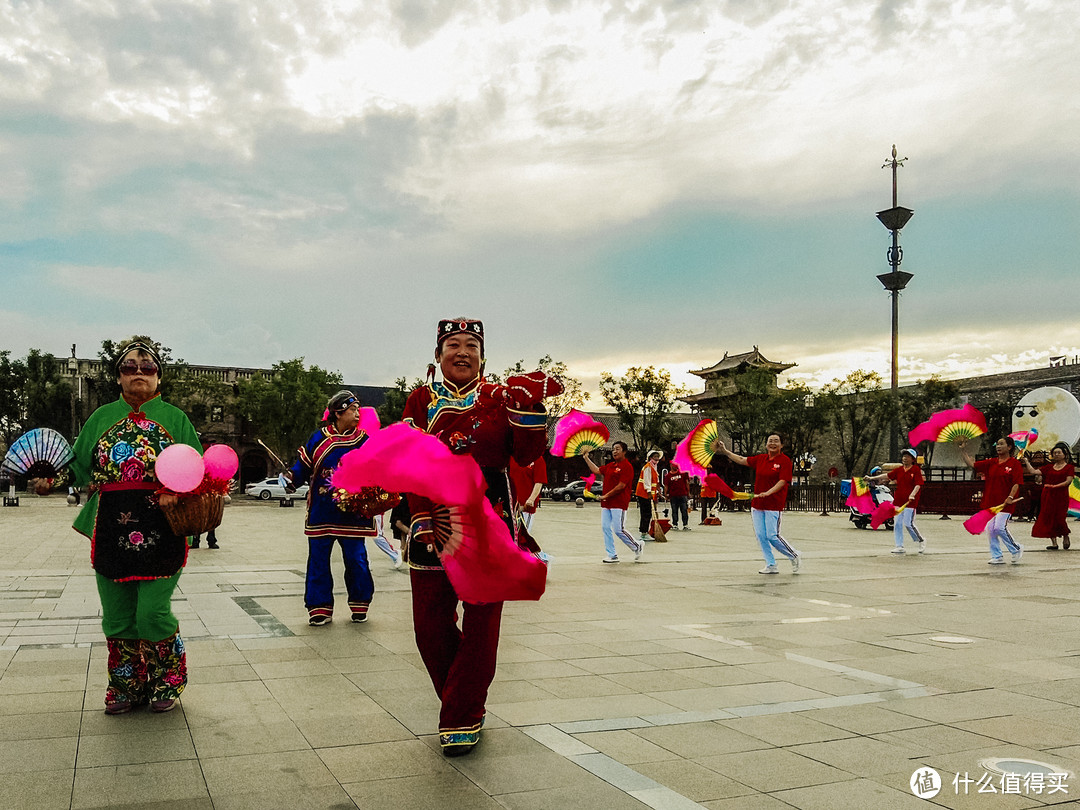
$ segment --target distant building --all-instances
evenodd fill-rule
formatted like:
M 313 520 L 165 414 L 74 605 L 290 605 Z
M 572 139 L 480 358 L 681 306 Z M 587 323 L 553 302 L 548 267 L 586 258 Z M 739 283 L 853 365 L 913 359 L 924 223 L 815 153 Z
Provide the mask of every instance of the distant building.
M 703 392 L 684 396 L 679 399 L 688 404 L 694 412 L 698 414 L 719 409 L 723 400 L 739 394 L 736 377 L 749 371 L 761 369 L 771 374 L 774 389 L 778 375 L 797 364 L 771 361 L 764 357 L 755 344 L 752 351 L 734 355 L 725 354 L 721 361 L 707 368 L 688 372 L 703 379 L 706 388 Z

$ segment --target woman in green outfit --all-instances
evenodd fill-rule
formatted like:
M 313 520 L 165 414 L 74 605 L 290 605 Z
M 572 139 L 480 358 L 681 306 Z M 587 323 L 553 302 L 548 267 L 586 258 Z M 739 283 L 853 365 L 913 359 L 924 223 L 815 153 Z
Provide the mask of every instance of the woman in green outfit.
M 184 412 L 162 400 L 158 391 L 163 366 L 156 351 L 146 343 L 136 341 L 123 348 L 115 365 L 122 397 L 99 408 L 89 417 L 74 445 L 75 460 L 72 465 L 76 486 L 90 484 L 91 495 L 74 522 L 74 528 L 91 539 L 91 557 L 102 605 L 103 629 L 108 645 L 108 686 L 105 698 L 106 714 L 122 714 L 145 702 L 157 713 L 171 710 L 186 684 L 186 654 L 171 607 L 172 595 L 187 557 L 187 540 L 173 533 L 160 504 L 176 496 L 162 492 L 154 472 L 157 455 L 170 444 L 183 443 L 203 452 L 196 432 Z

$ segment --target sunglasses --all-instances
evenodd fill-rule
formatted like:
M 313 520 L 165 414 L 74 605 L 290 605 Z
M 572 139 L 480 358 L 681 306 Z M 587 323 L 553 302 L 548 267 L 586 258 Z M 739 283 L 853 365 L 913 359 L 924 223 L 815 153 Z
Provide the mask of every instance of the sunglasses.
M 148 376 L 155 375 L 159 372 L 159 368 L 157 364 L 151 361 L 147 361 L 137 362 L 133 360 L 128 360 L 121 363 L 118 368 L 121 375 L 130 376 L 140 372 Z

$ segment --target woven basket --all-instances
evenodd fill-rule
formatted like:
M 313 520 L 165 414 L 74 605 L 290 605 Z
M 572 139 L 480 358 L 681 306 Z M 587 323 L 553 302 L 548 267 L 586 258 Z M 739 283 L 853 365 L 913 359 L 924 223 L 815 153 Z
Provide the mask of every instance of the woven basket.
M 162 504 L 162 509 L 174 533 L 180 536 L 196 535 L 208 532 L 220 525 L 223 513 L 224 499 L 221 494 L 211 493 L 204 493 L 196 496 L 180 496 L 175 505 L 166 506 Z

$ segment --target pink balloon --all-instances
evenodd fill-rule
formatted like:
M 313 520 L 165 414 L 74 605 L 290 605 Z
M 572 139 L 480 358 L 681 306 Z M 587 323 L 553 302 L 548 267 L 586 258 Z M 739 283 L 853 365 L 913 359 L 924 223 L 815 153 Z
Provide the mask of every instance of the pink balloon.
M 206 472 L 212 479 L 227 480 L 232 478 L 238 470 L 239 462 L 236 452 L 229 446 L 222 444 L 215 444 L 206 449 L 203 456 Z
M 204 477 L 205 467 L 202 456 L 192 447 L 182 444 L 173 444 L 161 451 L 156 460 L 155 469 L 158 480 L 173 492 L 184 493 L 190 492 L 200 485 Z

